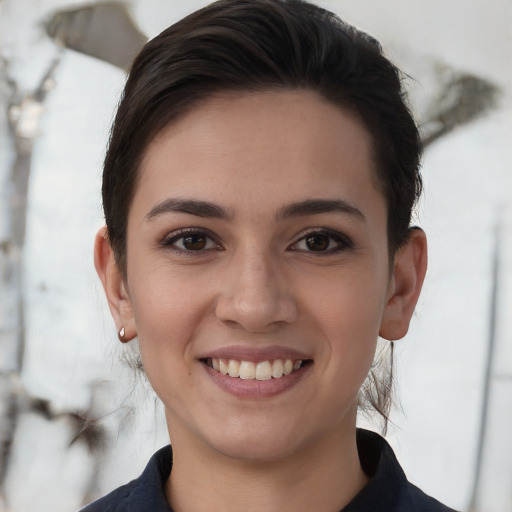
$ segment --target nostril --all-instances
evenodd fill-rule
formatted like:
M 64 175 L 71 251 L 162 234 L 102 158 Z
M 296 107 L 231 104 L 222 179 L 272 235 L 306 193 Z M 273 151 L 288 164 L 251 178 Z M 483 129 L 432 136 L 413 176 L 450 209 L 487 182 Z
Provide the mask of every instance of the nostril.
M 278 323 L 292 323 L 297 318 L 297 307 L 295 302 L 291 296 L 277 293 L 269 292 L 266 296 L 248 298 L 246 297 L 223 297 L 217 303 L 215 312 L 218 319 L 231 326 L 239 325 L 249 332 L 259 332 L 270 325 Z

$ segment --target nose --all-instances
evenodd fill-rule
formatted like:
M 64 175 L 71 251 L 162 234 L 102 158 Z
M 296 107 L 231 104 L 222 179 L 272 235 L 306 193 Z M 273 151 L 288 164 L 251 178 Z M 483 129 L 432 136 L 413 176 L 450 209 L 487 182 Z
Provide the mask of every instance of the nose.
M 229 267 L 223 276 L 219 276 L 222 280 L 221 286 L 222 290 L 216 304 L 216 315 L 219 320 L 229 324 L 235 324 L 252 333 L 265 332 L 280 324 L 285 324 L 294 322 L 297 316 L 297 306 L 290 288 L 291 284 L 283 273 L 279 271 L 279 267 L 271 257 L 259 254 L 240 254 L 230 262 Z

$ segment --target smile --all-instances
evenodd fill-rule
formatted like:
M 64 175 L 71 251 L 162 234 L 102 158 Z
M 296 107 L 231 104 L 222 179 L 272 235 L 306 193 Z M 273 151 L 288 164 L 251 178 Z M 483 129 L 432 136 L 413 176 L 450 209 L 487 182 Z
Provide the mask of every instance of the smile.
M 284 376 L 288 376 L 293 372 L 299 369 L 308 361 L 287 359 L 266 360 L 258 362 L 230 359 L 209 358 L 204 360 L 205 364 L 222 375 L 245 380 L 253 380 L 266 381 L 272 379 L 278 379 Z

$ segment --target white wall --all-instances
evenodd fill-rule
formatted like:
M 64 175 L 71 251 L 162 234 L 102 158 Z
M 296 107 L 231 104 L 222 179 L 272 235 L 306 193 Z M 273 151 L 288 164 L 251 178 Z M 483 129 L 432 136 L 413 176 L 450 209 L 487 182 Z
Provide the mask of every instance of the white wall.
M 18 381 L 14 362 L 5 355 L 13 339 L 5 327 L 13 319 L 14 291 L 2 281 L 0 295 L 0 377 L 9 374 L 9 390 L 17 392 L 19 411 L 0 510 L 22 512 L 36 509 L 55 512 L 77 509 L 84 500 L 99 495 L 139 474 L 152 451 L 167 441 L 161 415 L 144 383 L 133 391 L 133 374 L 121 364 L 122 353 L 92 265 L 92 237 L 102 222 L 99 195 L 101 163 L 110 123 L 125 74 L 111 65 L 70 50 L 61 50 L 44 32 L 41 22 L 57 10 L 82 3 L 69 0 L 0 0 L 0 101 L 0 200 L 0 243 L 13 235 L 7 203 L 13 192 L 10 178 L 15 151 L 8 130 L 8 103 L 12 100 L 18 107 L 29 141 L 33 141 L 27 212 L 27 225 L 21 268 L 26 348 Z M 469 73 L 495 84 L 501 92 L 498 106 L 486 115 L 453 131 L 427 147 L 424 165 L 425 195 L 418 212 L 418 223 L 426 229 L 430 242 L 430 266 L 424 292 L 408 337 L 398 344 L 398 377 L 403 413 L 395 413 L 389 437 L 411 481 L 455 508 L 467 510 L 473 495 L 476 509 L 490 512 L 512 510 L 512 343 L 512 180 L 510 142 L 512 138 L 512 3 L 507 0 L 379 1 L 334 0 L 320 2 L 379 39 L 405 71 L 417 78 L 412 94 L 418 116 L 425 118 L 448 76 Z M 199 1 L 138 0 L 131 4 L 134 17 L 143 32 L 152 37 L 175 20 L 207 2 Z M 98 418 L 108 434 L 105 448 L 90 455 L 83 440 L 68 446 L 80 422 L 70 413 L 86 409 L 89 418 Z M 490 333 L 494 259 L 497 237 L 499 262 L 494 355 L 491 361 L 487 420 L 482 431 L 481 418 Z M 42 110 L 28 100 L 55 58 L 59 61 L 54 74 L 54 87 L 47 92 Z M 483 435 L 481 475 L 477 489 L 474 485 L 479 439 Z M 34 397 L 48 400 L 47 417 L 34 410 Z M 17 258 L 0 251 L 3 273 Z M 30 129 L 35 126 L 38 136 L 33 140 Z

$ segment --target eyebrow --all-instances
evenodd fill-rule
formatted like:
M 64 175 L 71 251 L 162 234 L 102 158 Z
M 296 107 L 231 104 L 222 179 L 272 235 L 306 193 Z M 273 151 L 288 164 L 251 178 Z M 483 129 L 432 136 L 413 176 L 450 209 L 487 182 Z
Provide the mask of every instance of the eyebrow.
M 204 218 L 214 218 L 224 220 L 229 220 L 233 217 L 227 210 L 213 203 L 199 200 L 169 198 L 159 203 L 151 209 L 146 216 L 146 220 L 150 221 L 154 218 L 167 213 L 182 213 L 196 216 Z M 275 217 L 285 219 L 296 217 L 335 212 L 350 214 L 365 220 L 365 217 L 359 209 L 345 201 L 341 200 L 321 199 L 310 199 L 289 204 L 280 210 Z
M 279 211 L 277 216 L 286 219 L 292 217 L 296 217 L 312 215 L 335 212 L 339 212 L 353 215 L 361 220 L 366 220 L 364 214 L 356 207 L 343 200 L 321 199 L 310 199 L 290 204 Z
M 171 198 L 159 203 L 150 210 L 146 217 L 148 221 L 158 216 L 169 213 L 183 213 L 205 218 L 212 218 L 228 220 L 232 217 L 226 210 L 216 204 L 204 201 L 194 200 L 186 200 Z

